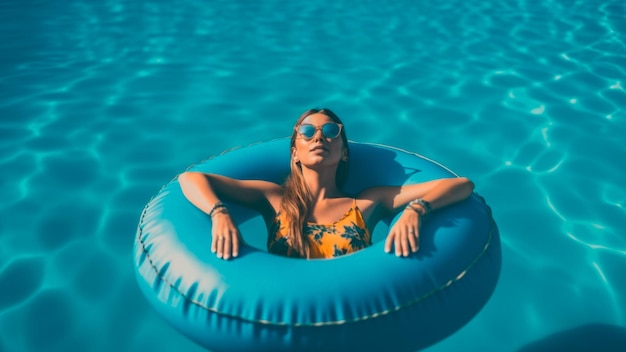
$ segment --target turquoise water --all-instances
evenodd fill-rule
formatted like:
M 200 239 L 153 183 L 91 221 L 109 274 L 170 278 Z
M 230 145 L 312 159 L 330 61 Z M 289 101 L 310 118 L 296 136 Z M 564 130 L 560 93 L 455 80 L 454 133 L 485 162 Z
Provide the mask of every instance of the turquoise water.
M 350 140 L 388 144 L 423 154 L 472 179 L 493 210 L 503 240 L 503 267 L 498 287 L 486 307 L 465 327 L 427 351 L 527 351 L 626 346 L 626 189 L 622 170 L 626 154 L 626 9 L 624 1 L 451 1 L 440 4 L 434 1 L 197 1 L 6 1 L 0 3 L 0 332 L 0 351 L 198 351 L 202 350 L 173 329 L 149 307 L 136 286 L 130 254 L 141 209 L 164 183 L 193 163 L 236 146 L 287 136 L 296 117 L 310 107 L 329 107 L 343 117 Z

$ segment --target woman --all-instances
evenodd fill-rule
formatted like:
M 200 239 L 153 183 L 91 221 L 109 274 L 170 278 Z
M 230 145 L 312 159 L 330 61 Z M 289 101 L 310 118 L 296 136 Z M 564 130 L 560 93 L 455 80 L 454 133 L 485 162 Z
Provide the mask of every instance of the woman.
M 347 163 L 349 159 L 348 141 L 341 120 L 330 109 L 312 109 L 305 112 L 297 121 L 291 139 L 291 173 L 284 185 L 258 180 L 239 180 L 219 175 L 194 172 L 185 172 L 178 177 L 184 194 L 190 202 L 210 216 L 213 221 L 211 250 L 220 258 L 227 259 L 237 256 L 242 239 L 239 231 L 221 200 L 234 202 L 256 210 L 262 215 L 268 227 L 268 250 L 273 253 L 294 257 L 311 258 L 328 258 L 357 251 L 372 243 L 369 229 L 373 229 L 378 221 L 399 211 L 403 211 L 386 238 L 384 249 L 389 253 L 394 247 L 396 256 L 406 256 L 417 251 L 419 246 L 419 230 L 423 217 L 429 212 L 466 199 L 473 191 L 473 183 L 466 178 L 447 178 L 411 185 L 375 187 L 365 189 L 355 197 L 342 192 L 341 187 L 347 176 Z

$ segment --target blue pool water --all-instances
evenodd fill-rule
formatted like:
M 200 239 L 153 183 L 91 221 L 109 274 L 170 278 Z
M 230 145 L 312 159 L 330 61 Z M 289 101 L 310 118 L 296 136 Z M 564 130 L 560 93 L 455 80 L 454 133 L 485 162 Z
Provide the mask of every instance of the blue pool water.
M 626 189 L 623 167 L 626 156 L 626 3 L 620 0 L 592 1 L 427 1 L 423 0 L 365 1 L 166 1 L 9 0 L 0 2 L 0 351 L 198 351 L 202 350 L 169 326 L 148 305 L 139 292 L 133 274 L 131 250 L 141 209 L 162 185 L 191 164 L 229 148 L 288 135 L 297 116 L 310 107 L 330 107 L 344 119 L 350 140 L 388 144 L 425 155 L 472 179 L 493 210 L 503 241 L 503 266 L 500 281 L 489 303 L 468 325 L 427 351 L 525 351 L 617 348 L 626 346 Z

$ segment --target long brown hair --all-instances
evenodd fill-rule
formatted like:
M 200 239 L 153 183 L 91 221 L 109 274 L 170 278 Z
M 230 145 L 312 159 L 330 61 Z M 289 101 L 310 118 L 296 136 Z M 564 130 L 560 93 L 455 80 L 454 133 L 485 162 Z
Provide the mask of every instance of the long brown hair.
M 284 191 L 281 210 L 283 212 L 288 225 L 289 241 L 291 247 L 297 251 L 302 258 L 309 258 L 310 254 L 310 248 L 306 240 L 306 236 L 303 232 L 305 220 L 309 213 L 312 199 L 310 191 L 307 186 L 303 175 L 301 165 L 295 162 L 292 157 L 290 165 L 291 171 L 284 184 Z M 329 109 L 310 109 L 303 113 L 295 124 L 296 128 L 304 119 L 310 115 L 318 113 L 326 115 L 335 122 L 343 125 L 341 119 L 333 112 Z M 337 167 L 336 176 L 336 184 L 339 188 L 344 184 L 347 177 L 348 167 L 348 163 L 341 158 Z M 349 157 L 348 141 L 343 127 L 340 134 L 346 154 Z M 296 142 L 297 133 L 294 127 L 294 131 L 291 137 L 290 150 L 291 154 Z

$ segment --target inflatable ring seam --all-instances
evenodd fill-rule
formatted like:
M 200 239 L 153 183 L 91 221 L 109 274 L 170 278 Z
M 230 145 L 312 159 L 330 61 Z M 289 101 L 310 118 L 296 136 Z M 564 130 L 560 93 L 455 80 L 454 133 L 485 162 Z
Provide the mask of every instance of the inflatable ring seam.
M 314 327 L 339 325 L 367 320 L 392 313 L 416 304 L 441 291 L 445 290 L 461 280 L 466 274 L 484 255 L 487 251 L 492 241 L 493 235 L 495 228 L 495 221 L 491 220 L 489 232 L 487 240 L 481 252 L 457 275 L 443 284 L 420 296 L 389 309 L 353 319 L 347 320 L 329 321 L 314 323 L 297 323 L 291 324 L 265 320 L 249 319 L 240 316 L 229 314 L 207 306 L 200 302 L 187 297 L 185 293 L 181 292 L 175 285 L 164 277 L 153 262 L 142 238 L 142 228 L 144 216 L 150 204 L 150 201 L 142 212 L 139 225 L 138 234 L 138 240 L 141 245 L 142 250 L 146 257 L 157 278 L 166 284 L 188 302 L 210 312 L 244 321 L 266 325 L 283 326 L 308 327 Z

